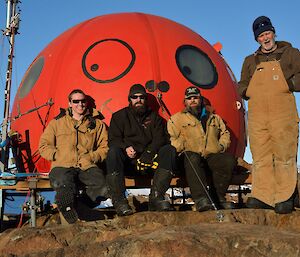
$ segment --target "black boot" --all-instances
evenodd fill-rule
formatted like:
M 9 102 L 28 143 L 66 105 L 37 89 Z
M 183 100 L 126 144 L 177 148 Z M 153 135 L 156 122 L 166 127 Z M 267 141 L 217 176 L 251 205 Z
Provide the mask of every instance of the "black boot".
M 258 209 L 274 209 L 273 207 L 261 201 L 256 198 L 252 197 L 249 197 L 247 200 L 246 206 L 247 208 Z
M 170 183 L 173 176 L 171 172 L 168 170 L 160 168 L 158 168 L 155 172 L 153 179 L 153 183 L 149 197 L 149 205 L 148 207 L 149 211 L 172 211 L 173 209 L 170 204 L 170 202 L 166 200 L 164 196 L 166 192 L 170 186 Z
M 296 208 L 300 208 L 300 204 L 299 193 L 297 190 L 294 200 L 294 207 Z
M 201 212 L 205 211 L 212 210 L 214 209 L 212 204 L 209 200 L 209 199 L 205 197 L 201 197 L 201 198 L 195 200 L 195 207 L 197 211 Z
M 286 214 L 291 213 L 294 209 L 294 193 L 289 199 L 283 202 L 277 203 L 275 205 L 275 212 L 279 214 Z
M 108 174 L 106 178 L 107 183 L 114 207 L 118 216 L 125 216 L 132 215 L 133 211 L 129 205 L 127 200 L 125 196 L 125 185 L 124 178 L 121 174 L 117 172 L 113 172 L 113 173 Z
M 226 200 L 225 196 L 221 195 L 223 196 L 218 196 L 218 200 L 219 206 L 221 209 L 233 209 L 235 208 L 234 203 Z
M 67 187 L 63 187 L 61 188 L 57 188 L 56 191 L 55 199 L 59 210 L 65 219 L 69 224 L 76 223 L 74 222 L 78 221 L 78 216 L 77 212 L 75 208 L 75 195 L 72 188 Z

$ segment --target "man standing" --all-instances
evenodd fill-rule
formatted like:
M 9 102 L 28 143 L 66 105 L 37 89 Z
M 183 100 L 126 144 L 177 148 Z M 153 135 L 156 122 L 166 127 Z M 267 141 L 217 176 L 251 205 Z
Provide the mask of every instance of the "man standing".
M 236 164 L 235 158 L 230 154 L 225 152 L 228 148 L 230 144 L 230 134 L 223 121 L 218 115 L 209 112 L 205 109 L 199 88 L 191 86 L 186 89 L 184 101 L 185 106 L 184 110 L 173 115 L 168 122 L 168 131 L 170 135 L 171 143 L 176 149 L 179 154 L 183 157 L 184 168 L 186 176 L 197 211 L 204 211 L 213 209 L 211 199 L 215 200 L 219 208 L 228 209 L 233 208 L 233 204 L 225 200 L 225 195 L 231 180 L 233 169 Z M 208 175 L 212 180 L 210 187 L 210 192 L 214 192 L 215 198 L 212 195 L 208 195 L 207 186 L 209 185 L 208 180 Z
M 92 202 L 96 202 L 102 197 L 107 195 L 107 189 L 105 185 L 105 179 L 102 170 L 96 165 L 105 159 L 107 154 L 108 149 L 107 140 L 108 136 L 105 124 L 100 119 L 101 113 L 95 110 L 89 110 L 87 104 L 87 99 L 85 93 L 79 89 L 75 89 L 69 95 L 69 109 L 61 109 L 61 113 L 53 120 L 49 124 L 46 128 L 40 139 L 39 149 L 41 156 L 51 162 L 51 171 L 49 176 L 51 185 L 56 192 L 55 197 L 59 210 L 68 223 L 75 223 L 78 219 L 78 214 L 76 210 L 77 198 L 81 183 L 85 188 L 86 194 Z
M 133 212 L 125 196 L 125 175 L 135 175 L 148 173 L 154 171 L 153 183 L 149 197 L 149 210 L 154 211 L 166 211 L 171 210 L 170 204 L 164 197 L 165 193 L 169 187 L 173 174 L 175 165 L 176 150 L 170 145 L 164 121 L 159 115 L 151 110 L 147 104 L 147 94 L 144 87 L 139 84 L 135 84 L 130 89 L 128 98 L 129 106 L 122 109 L 113 114 L 109 128 L 109 150 L 106 163 L 107 165 L 107 182 L 110 188 L 113 204 L 119 216 L 131 215 Z
M 298 49 L 292 47 L 290 43 L 282 41 L 275 41 L 275 30 L 269 18 L 264 16 L 259 16 L 253 23 L 254 38 L 261 45 L 256 52 L 245 58 L 241 74 L 241 80 L 239 83 L 239 92 L 242 97 L 248 101 L 248 127 L 250 143 L 250 147 L 253 159 L 252 197 L 248 199 L 247 206 L 250 208 L 275 208 L 275 213 L 289 213 L 293 211 L 293 201 L 297 178 L 297 168 L 296 164 L 298 137 L 298 115 L 293 91 L 300 92 L 300 54 Z

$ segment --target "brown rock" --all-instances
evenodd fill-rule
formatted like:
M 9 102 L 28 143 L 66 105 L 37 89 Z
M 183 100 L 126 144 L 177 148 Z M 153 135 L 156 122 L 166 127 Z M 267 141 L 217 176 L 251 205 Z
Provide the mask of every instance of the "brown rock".
M 226 256 L 234 257 L 239 256 L 268 256 L 277 257 L 300 256 L 300 211 L 287 215 L 279 215 L 270 210 L 255 210 L 244 209 L 231 211 L 221 211 L 225 214 L 223 223 L 216 220 L 216 210 L 202 213 L 189 211 L 181 212 L 167 212 L 163 213 L 153 212 L 142 212 L 126 217 L 119 217 L 99 221 L 80 223 L 65 226 L 57 225 L 47 227 L 14 229 L 3 232 L 0 236 L 0 256 L 12 256 L 53 257 L 62 256 L 75 257 L 79 256 L 90 257 L 100 256 L 129 257 L 141 256 L 150 257 L 161 257 Z

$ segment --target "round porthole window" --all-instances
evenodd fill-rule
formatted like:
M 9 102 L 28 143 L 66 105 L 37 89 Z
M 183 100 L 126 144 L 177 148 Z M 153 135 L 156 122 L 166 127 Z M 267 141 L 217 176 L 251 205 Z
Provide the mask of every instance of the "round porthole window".
M 202 51 L 198 48 L 194 46 L 190 45 L 183 45 L 178 48 L 176 52 L 176 62 L 179 69 L 185 78 L 193 84 L 202 88 L 213 88 L 217 83 L 218 79 L 218 75 L 215 66 L 207 54 Z
M 31 90 L 33 88 L 41 73 L 44 65 L 44 57 L 40 57 L 36 60 L 35 60 L 28 70 L 23 80 L 22 86 L 21 87 L 19 91 L 19 97 L 22 98 L 26 97 L 27 95 Z

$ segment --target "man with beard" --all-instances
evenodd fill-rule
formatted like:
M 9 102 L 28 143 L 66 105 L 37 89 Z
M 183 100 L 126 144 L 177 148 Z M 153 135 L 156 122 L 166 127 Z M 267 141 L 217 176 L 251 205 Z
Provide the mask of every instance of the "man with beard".
M 233 169 L 236 164 L 235 158 L 230 154 L 225 152 L 230 145 L 230 134 L 220 116 L 209 112 L 205 107 L 199 89 L 192 86 L 186 89 L 184 102 L 185 108 L 182 112 L 178 112 L 171 117 L 168 122 L 168 131 L 170 135 L 171 143 L 176 149 L 182 159 L 186 177 L 195 205 L 197 211 L 204 211 L 213 209 L 211 199 L 217 204 L 219 208 L 228 209 L 233 208 L 233 204 L 226 201 L 225 195 L 231 180 Z M 209 184 L 209 192 L 206 190 Z M 211 183 L 208 182 L 210 177 Z
M 128 98 L 129 106 L 118 111 L 112 115 L 109 131 L 109 150 L 106 163 L 107 165 L 107 182 L 109 186 L 113 204 L 119 216 L 131 215 L 133 212 L 127 201 L 125 194 L 125 175 L 145 175 L 154 171 L 153 183 L 149 197 L 149 210 L 154 211 L 167 211 L 171 210 L 170 204 L 164 197 L 165 193 L 169 187 L 175 168 L 176 152 L 175 148 L 170 145 L 164 121 L 159 115 L 151 110 L 147 104 L 147 94 L 144 87 L 139 84 L 135 84 L 130 89 Z
M 252 198 L 248 197 L 247 206 L 252 208 L 274 209 L 276 213 L 284 214 L 292 212 L 294 208 L 294 199 L 297 180 L 297 158 L 298 136 L 298 123 L 299 121 L 295 99 L 293 92 L 300 92 L 300 53 L 298 49 L 292 47 L 290 43 L 282 41 L 275 41 L 275 30 L 269 18 L 265 16 L 259 16 L 253 23 L 252 27 L 254 35 L 254 39 L 258 42 L 260 46 L 256 52 L 246 57 L 244 61 L 241 73 L 241 79 L 239 83 L 239 93 L 246 100 L 248 100 L 248 127 L 251 153 L 253 158 L 252 183 Z

